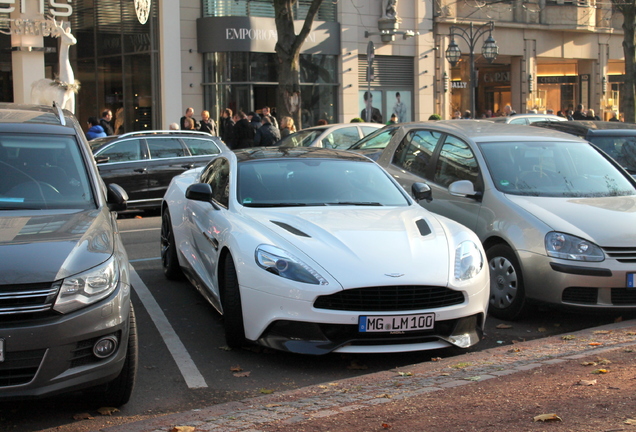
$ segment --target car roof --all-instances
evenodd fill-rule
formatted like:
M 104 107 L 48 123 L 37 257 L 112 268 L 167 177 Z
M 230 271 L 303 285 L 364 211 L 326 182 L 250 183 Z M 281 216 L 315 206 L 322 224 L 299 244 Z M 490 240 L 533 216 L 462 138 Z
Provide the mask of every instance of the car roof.
M 531 118 L 535 117 L 544 118 L 548 119 L 552 121 L 567 121 L 567 119 L 553 114 L 526 113 L 521 114 L 515 114 L 508 117 L 494 117 L 483 120 L 487 120 L 495 122 L 505 122 L 517 118 Z
M 76 133 L 73 125 L 75 121 L 70 112 L 62 110 L 59 106 L 55 105 L 50 106 L 42 105 L 32 105 L 9 103 L 0 103 L 0 126 L 3 131 L 32 132 L 40 132 L 55 133 L 56 129 L 58 133 Z M 29 129 L 25 131 L 24 124 L 29 124 Z
M 380 128 L 385 125 L 379 123 L 365 122 L 351 122 L 349 123 L 337 123 L 324 125 L 320 125 L 302 129 L 298 132 L 304 131 L 319 130 L 325 130 L 338 128 L 350 126 L 368 126 Z
M 561 122 L 555 125 L 553 122 L 537 122 L 532 125 L 535 126 L 554 129 L 580 136 L 586 136 L 590 135 L 601 136 L 627 135 L 632 136 L 636 135 L 636 125 L 627 123 L 620 122 L 581 120 L 577 121 Z
M 453 120 L 445 120 L 425 122 L 416 122 L 401 124 L 405 127 L 410 129 L 420 127 L 463 136 L 476 142 L 522 141 L 526 141 L 534 139 L 540 140 L 545 139 L 586 143 L 586 141 L 565 133 L 542 128 L 536 128 L 526 125 L 522 125 L 498 123 L 486 120 L 471 120 L 455 119 Z
M 147 138 L 152 137 L 170 136 L 181 137 L 204 138 L 215 140 L 220 140 L 220 138 L 213 136 L 206 132 L 182 130 L 148 130 L 144 131 L 136 131 L 118 135 L 112 135 L 104 137 L 96 138 L 90 141 L 89 144 L 93 153 L 100 151 L 104 147 L 113 141 L 126 138 L 136 138 L 143 137 Z
M 371 160 L 359 154 L 342 150 L 329 149 L 316 147 L 257 147 L 233 150 L 239 163 L 248 161 L 272 159 L 295 159 L 304 158 L 333 159 L 366 162 L 371 162 Z

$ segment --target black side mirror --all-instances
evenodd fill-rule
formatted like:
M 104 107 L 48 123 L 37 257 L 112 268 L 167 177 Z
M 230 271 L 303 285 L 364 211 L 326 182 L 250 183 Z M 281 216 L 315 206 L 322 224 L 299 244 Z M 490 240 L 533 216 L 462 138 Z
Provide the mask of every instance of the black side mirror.
M 123 211 L 127 209 L 127 204 L 128 196 L 126 191 L 120 186 L 116 184 L 109 184 L 107 187 L 107 204 L 111 212 L 112 211 Z
M 109 162 L 110 157 L 102 155 L 98 155 L 94 157 L 97 164 L 101 164 Z
M 189 185 L 186 191 L 185 196 L 187 199 L 206 202 L 211 202 L 213 197 L 213 193 L 211 185 L 207 183 L 197 183 Z
M 412 194 L 417 201 L 426 200 L 427 202 L 431 202 L 433 198 L 432 197 L 432 192 L 429 186 L 425 183 L 417 182 L 412 184 Z

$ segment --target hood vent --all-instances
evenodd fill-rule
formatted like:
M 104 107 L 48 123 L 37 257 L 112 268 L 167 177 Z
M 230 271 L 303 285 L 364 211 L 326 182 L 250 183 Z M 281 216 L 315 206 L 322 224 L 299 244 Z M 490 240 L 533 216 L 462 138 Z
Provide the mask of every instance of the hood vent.
M 276 225 L 286 230 L 295 235 L 310 238 L 311 236 L 285 223 L 277 221 L 269 221 Z
M 429 226 L 425 220 L 421 219 L 416 221 L 416 224 L 422 236 L 426 236 L 430 234 L 432 232 Z

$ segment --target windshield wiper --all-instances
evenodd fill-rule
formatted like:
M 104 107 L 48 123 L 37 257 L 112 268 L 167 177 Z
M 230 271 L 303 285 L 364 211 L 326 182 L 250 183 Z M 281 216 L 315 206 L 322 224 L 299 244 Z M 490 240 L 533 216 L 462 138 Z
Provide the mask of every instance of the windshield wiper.
M 384 205 L 378 202 L 364 202 L 344 201 L 340 201 L 338 202 L 331 202 L 323 204 L 325 205 L 343 205 L 362 206 L 382 206 Z

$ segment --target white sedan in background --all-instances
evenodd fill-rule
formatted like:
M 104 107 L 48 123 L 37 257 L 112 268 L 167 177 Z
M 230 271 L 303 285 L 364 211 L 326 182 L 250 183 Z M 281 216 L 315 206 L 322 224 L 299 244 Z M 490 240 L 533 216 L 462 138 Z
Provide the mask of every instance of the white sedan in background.
M 329 149 L 264 147 L 223 152 L 204 168 L 191 170 L 173 179 L 162 205 L 161 255 L 165 276 L 175 279 L 183 273 L 223 316 L 227 343 L 233 347 L 254 343 L 276 349 L 305 354 L 399 352 L 453 347 L 467 348 L 480 341 L 488 304 L 489 274 L 482 246 L 474 233 L 461 225 L 423 209 L 378 165 L 362 155 Z M 413 187 L 414 196 L 426 199 L 431 189 L 421 183 Z
M 364 137 L 383 127 L 383 124 L 375 123 L 353 122 L 355 123 L 347 123 L 331 124 L 303 129 L 280 140 L 275 145 L 285 147 L 314 147 L 338 149 L 347 149 Z

